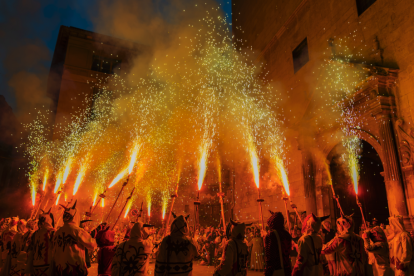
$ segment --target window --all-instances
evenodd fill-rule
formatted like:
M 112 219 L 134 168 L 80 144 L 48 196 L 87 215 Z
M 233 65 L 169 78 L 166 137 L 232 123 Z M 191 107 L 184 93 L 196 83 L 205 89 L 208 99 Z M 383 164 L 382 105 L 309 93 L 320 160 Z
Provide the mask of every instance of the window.
M 95 55 L 93 57 L 92 67 L 91 65 L 91 70 L 109 74 L 113 74 L 115 69 L 120 68 L 119 66 L 121 62 L 121 60 L 119 59 L 115 59 L 107 58 Z
M 357 9 L 358 13 L 358 17 L 359 16 L 369 8 L 376 0 L 356 0 Z
M 308 48 L 307 42 L 307 38 L 305 38 L 293 51 L 292 53 L 293 57 L 294 69 L 294 73 L 295 73 L 299 70 L 309 61 Z

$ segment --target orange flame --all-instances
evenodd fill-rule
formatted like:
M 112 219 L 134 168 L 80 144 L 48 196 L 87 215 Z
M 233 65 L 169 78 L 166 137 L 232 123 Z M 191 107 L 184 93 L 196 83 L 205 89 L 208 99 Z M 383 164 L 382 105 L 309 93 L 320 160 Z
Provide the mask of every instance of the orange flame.
M 148 202 L 147 206 L 148 204 L 148 215 L 150 218 L 151 214 L 151 202 Z
M 57 177 L 56 184 L 55 183 L 54 193 L 57 193 L 58 189 L 59 189 L 61 184 L 62 184 L 62 173 L 59 173 Z
M 99 193 L 95 192 L 93 203 L 92 205 L 95 206 L 98 194 Z
M 207 165 L 206 165 L 208 154 L 208 149 L 206 145 L 204 145 L 201 150 L 201 157 L 199 162 L 199 166 L 198 183 L 198 190 L 202 190 L 201 189 L 204 179 L 206 173 Z
M 130 175 L 134 167 L 135 163 L 137 159 L 137 155 L 139 151 L 140 147 L 140 145 L 137 141 L 134 146 L 130 160 L 130 162 L 128 168 L 128 172 Z
M 32 205 L 35 206 L 36 196 L 36 189 L 34 184 L 32 182 L 31 189 Z
M 355 193 L 358 194 L 358 167 L 357 163 L 351 162 L 350 167 L 351 177 L 353 182 Z
M 82 164 L 82 165 L 79 172 L 75 182 L 73 193 L 74 196 L 76 194 L 83 179 L 85 175 L 87 167 L 86 164 Z
M 44 175 L 43 185 L 42 190 L 45 191 L 46 185 L 47 184 L 48 172 L 49 172 L 47 168 Z
M 116 176 L 108 187 L 109 188 L 113 187 L 116 183 L 117 183 L 129 172 L 127 171 L 129 170 L 125 169 L 122 171 Z
M 59 193 L 57 197 L 56 204 L 54 205 L 58 205 L 60 199 L 61 193 Z
M 102 208 L 106 206 L 105 205 L 104 201 L 105 201 L 103 197 L 101 200 L 101 206 Z
M 125 212 L 124 218 L 126 218 L 129 212 L 130 208 L 132 204 L 132 201 L 129 201 L 128 206 L 127 204 L 127 208 Z
M 72 163 L 72 158 L 69 158 L 67 162 L 66 163 L 65 169 L 64 171 L 62 183 L 65 184 L 68 176 L 70 172 Z
M 251 146 L 249 150 L 251 162 L 253 168 L 254 180 L 257 188 L 259 188 L 260 184 L 259 183 L 259 164 L 257 155 L 254 146 Z
M 279 173 L 279 178 L 281 178 L 284 188 L 285 192 L 289 197 L 290 195 L 290 191 L 288 178 L 287 173 L 284 166 L 283 162 L 280 158 L 276 158 L 276 165 L 278 169 Z

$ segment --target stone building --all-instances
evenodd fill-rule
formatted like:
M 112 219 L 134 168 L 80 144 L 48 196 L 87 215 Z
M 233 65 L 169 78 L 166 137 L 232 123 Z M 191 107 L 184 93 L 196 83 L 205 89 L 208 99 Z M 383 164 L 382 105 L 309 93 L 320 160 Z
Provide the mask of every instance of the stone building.
M 414 97 L 412 89 L 414 82 L 414 54 L 412 50 L 414 43 L 414 2 L 406 0 L 352 0 L 336 1 L 326 0 L 256 1 L 232 0 L 234 40 L 242 47 L 252 49 L 257 53 L 255 62 L 264 62 L 269 73 L 267 77 L 277 82 L 277 87 L 282 99 L 282 107 L 289 147 L 287 157 L 292 200 L 300 210 L 322 215 L 331 214 L 332 220 L 339 215 L 329 183 L 329 172 L 345 213 L 354 213 L 357 221 L 361 222 L 361 216 L 349 178 L 339 164 L 343 151 L 340 127 L 331 122 L 314 127 L 321 114 L 313 112 L 322 101 L 316 100 L 322 97 L 320 89 L 322 65 L 327 62 L 343 62 L 341 68 L 358 66 L 367 72 L 363 81 L 354 87 L 354 91 L 343 103 L 344 107 L 351 105 L 358 115 L 355 119 L 358 123 L 355 133 L 364 142 L 360 160 L 361 170 L 359 194 L 366 218 L 369 222 L 375 217 L 385 224 L 388 215 L 400 215 L 405 217 L 407 226 L 411 227 L 410 219 L 414 213 L 413 155 L 414 139 L 412 108 Z M 235 213 L 240 219 L 258 221 L 256 197 L 248 188 L 237 184 L 240 180 L 236 179 L 236 196 Z M 284 211 L 281 189 L 263 192 L 266 208 Z M 345 55 L 344 47 L 352 54 Z
M 115 73 L 120 74 L 124 74 L 128 72 L 132 61 L 136 56 L 148 51 L 147 47 L 128 41 L 88 31 L 73 27 L 61 26 L 55 48 L 51 65 L 48 81 L 47 93 L 54 103 L 51 109 L 55 117 L 53 123 L 55 127 L 53 134 L 53 139 L 58 139 L 65 134 L 58 131 L 70 123 L 70 114 L 79 114 L 87 108 L 85 98 L 91 97 L 98 88 L 93 85 L 101 81 L 105 82 L 106 77 Z

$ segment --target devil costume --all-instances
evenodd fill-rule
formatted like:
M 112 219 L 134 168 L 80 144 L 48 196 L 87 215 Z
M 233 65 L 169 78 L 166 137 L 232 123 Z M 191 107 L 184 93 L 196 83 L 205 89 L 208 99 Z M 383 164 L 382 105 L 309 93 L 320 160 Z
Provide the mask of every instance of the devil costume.
M 290 257 L 292 238 L 290 234 L 285 230 L 284 225 L 284 218 L 281 212 L 276 212 L 268 211 L 271 213 L 271 217 L 267 221 L 270 231 L 265 237 L 265 276 L 271 276 L 277 271 L 284 270 L 284 275 L 291 275 L 292 270 L 291 266 Z
M 26 272 L 36 276 L 45 276 L 50 275 L 50 266 L 52 259 L 52 239 L 54 235 L 55 231 L 54 226 L 54 219 L 53 215 L 50 209 L 47 213 L 43 212 L 39 216 L 38 225 L 39 229 L 33 233 L 29 247 L 28 252 L 28 259 L 25 273 Z
M 245 233 L 246 226 L 250 226 L 252 224 L 238 223 L 230 219 L 231 224 L 232 224 L 230 240 L 227 243 L 223 253 L 221 262 L 214 272 L 214 276 L 231 276 L 235 275 L 239 276 L 243 276 L 247 275 L 247 269 L 248 247 L 244 241 Z
M 187 220 L 189 216 L 185 217 L 181 215 L 177 217 L 173 212 L 172 214 L 175 218 L 171 225 L 171 234 L 165 237 L 162 241 L 159 247 L 159 253 L 156 259 L 155 270 L 155 276 L 162 276 L 169 273 L 180 276 L 192 275 L 193 263 L 193 259 L 198 255 L 196 247 L 193 242 L 193 241 L 188 235 Z
M 114 244 L 114 240 L 115 232 L 110 230 L 109 231 L 109 225 L 106 229 L 102 229 L 97 232 L 96 237 L 96 241 L 99 249 L 97 254 L 98 264 L 98 275 L 111 275 L 112 263 L 113 258 L 115 254 L 116 247 Z
M 390 276 L 394 275 L 390 267 L 389 248 L 386 236 L 383 230 L 378 226 L 377 226 L 369 230 L 368 230 L 363 234 L 364 244 L 366 251 L 373 254 L 374 258 L 372 266 L 373 270 L 374 276 Z
M 299 239 L 298 244 L 298 256 L 294 267 L 292 272 L 292 276 L 306 275 L 307 276 L 323 276 L 323 269 L 322 265 L 320 261 L 320 257 L 322 249 L 323 242 L 321 238 L 318 233 L 321 227 L 322 222 L 330 216 L 321 217 L 317 217 L 312 213 L 303 220 L 302 232 L 306 234 Z
M 148 239 L 149 235 L 148 231 L 148 227 L 152 227 L 152 225 L 143 224 L 142 222 L 138 222 L 131 228 L 130 239 L 127 241 L 123 242 L 117 246 L 116 252 L 115 256 L 112 261 L 112 276 L 117 276 L 122 275 L 127 276 L 142 275 L 146 276 L 147 274 L 149 262 L 150 258 L 149 257 L 152 252 L 153 245 L 150 239 Z
M 27 224 L 25 220 L 19 220 L 17 226 L 17 232 L 14 236 L 12 240 L 10 245 L 10 249 L 4 266 L 3 275 L 18 276 L 22 275 L 24 273 L 26 254 L 20 255 L 21 251 L 24 246 L 24 242 L 23 237 L 26 231 L 26 224 Z
M 339 234 L 322 250 L 321 254 L 334 254 L 334 259 L 328 262 L 334 262 L 335 266 L 333 271 L 335 276 L 361 276 L 365 275 L 365 265 L 367 262 L 367 256 L 364 247 L 364 242 L 362 238 L 356 235 L 353 231 L 354 225 L 352 217 L 348 216 L 343 216 L 337 220 L 337 227 Z
M 17 233 L 17 225 L 19 221 L 19 217 L 12 217 L 9 223 L 9 225 L 8 229 L 3 232 L 2 235 L 2 239 L 3 245 L 1 258 L 2 262 L 2 271 L 8 271 L 10 265 L 11 264 L 7 262 L 7 258 L 10 252 L 11 248 L 11 243 L 14 237 Z
M 391 267 L 394 271 L 396 276 L 408 275 L 412 275 L 409 271 L 409 266 L 412 259 L 412 248 L 410 236 L 408 232 L 406 232 L 403 223 L 403 218 L 400 216 L 394 216 L 389 218 L 390 225 L 393 232 L 393 236 L 389 243 Z
M 64 222 L 63 226 L 56 231 L 53 240 L 53 257 L 52 266 L 54 275 L 61 276 L 77 275 L 80 276 L 88 274 L 85 258 L 85 248 L 92 250 L 96 247 L 96 242 L 85 230 L 79 227 L 80 223 L 80 215 L 76 208 L 76 201 L 73 206 L 69 208 L 64 207 L 63 222 Z

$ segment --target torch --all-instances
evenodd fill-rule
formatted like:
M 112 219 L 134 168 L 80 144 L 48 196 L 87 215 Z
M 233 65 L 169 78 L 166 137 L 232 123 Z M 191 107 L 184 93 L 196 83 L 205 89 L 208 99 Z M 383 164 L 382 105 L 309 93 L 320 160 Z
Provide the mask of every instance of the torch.
M 117 202 L 124 188 L 128 183 L 129 179 L 129 174 L 126 180 L 123 184 L 121 189 L 116 199 L 109 212 L 106 218 L 106 221 L 108 221 L 108 219 Z M 134 188 L 135 190 L 135 187 Z
M 194 229 L 195 231 L 196 227 L 199 223 L 199 206 L 201 203 L 199 200 L 199 196 L 206 172 L 207 167 L 206 164 L 208 157 L 208 143 L 204 143 L 204 144 L 201 148 L 201 157 L 199 163 L 198 183 L 198 187 L 197 198 L 195 202 L 194 200 L 194 210 L 195 214 L 194 225 Z
M 353 164 L 355 163 L 351 161 L 351 168 L 350 166 L 351 172 L 351 176 L 353 181 L 356 198 L 356 202 L 360 210 L 362 217 L 363 223 L 365 227 L 366 230 L 367 228 L 367 227 L 364 215 L 362 208 L 362 204 L 359 202 L 358 193 L 358 174 L 357 163 Z
M 222 218 L 221 219 L 223 223 L 223 231 L 225 231 L 226 224 L 225 223 L 224 207 L 223 200 L 223 196 L 225 195 L 222 191 L 221 174 L 221 168 L 220 161 L 218 158 L 218 167 L 219 185 L 219 193 L 217 194 L 219 197 L 221 208 L 221 214 Z M 260 199 L 260 194 L 259 197 Z
M 259 167 L 258 158 L 254 146 L 251 146 L 249 151 L 251 160 L 251 162 L 253 169 L 254 179 L 258 192 L 258 197 L 257 201 L 259 205 L 259 210 L 261 221 L 262 226 L 262 230 L 265 230 L 264 225 L 263 215 L 262 206 L 262 202 L 264 202 L 264 199 L 261 198 L 260 193 L 259 174 Z
M 117 223 L 119 219 L 122 214 L 122 213 L 129 201 L 132 197 L 133 193 L 135 189 L 135 186 L 131 192 L 130 196 L 127 198 L 125 203 L 122 209 L 121 210 L 121 211 L 111 230 L 113 230 Z

